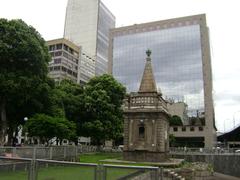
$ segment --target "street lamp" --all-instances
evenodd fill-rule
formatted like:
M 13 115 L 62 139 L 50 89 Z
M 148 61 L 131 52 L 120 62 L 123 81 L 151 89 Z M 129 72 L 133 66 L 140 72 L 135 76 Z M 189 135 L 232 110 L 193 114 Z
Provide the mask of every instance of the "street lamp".
M 27 132 L 25 132 L 24 135 L 24 144 L 27 140 Z M 24 117 L 24 122 L 26 123 L 28 121 L 28 117 Z

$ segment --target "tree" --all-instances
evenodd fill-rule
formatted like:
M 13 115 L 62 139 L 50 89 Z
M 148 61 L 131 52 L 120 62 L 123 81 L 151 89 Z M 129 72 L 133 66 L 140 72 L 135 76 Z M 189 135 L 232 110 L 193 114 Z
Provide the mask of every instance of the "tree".
M 15 130 L 16 131 L 18 125 L 24 123 L 23 119 L 27 116 L 29 117 L 38 112 L 44 112 L 50 104 L 49 103 L 49 92 L 54 85 L 52 81 L 47 76 L 47 68 L 50 57 L 44 40 L 40 35 L 33 27 L 29 26 L 21 20 L 12 20 L 0 19 L 0 64 L 1 62 L 0 71 L 0 112 L 1 116 L 0 123 L 0 143 L 1 145 L 8 130 L 9 140 Z
M 49 140 L 50 140 L 55 137 L 57 137 L 60 141 L 63 139 L 71 139 L 71 138 L 76 136 L 76 128 L 75 124 L 69 121 L 64 118 L 56 117 L 49 116 L 44 114 L 37 114 L 28 120 L 25 126 L 27 132 L 30 137 L 36 137 L 40 138 L 41 142 L 47 142 L 47 146 L 49 144 Z
M 170 147 L 174 147 L 176 140 L 175 136 L 172 134 L 171 135 L 170 133 L 169 138 Z
M 82 113 L 81 121 L 79 129 L 83 135 L 92 137 L 93 141 L 94 139 L 98 145 L 103 141 L 109 139 L 116 139 L 122 136 L 123 124 L 123 113 L 121 107 L 125 93 L 125 88 L 119 83 L 111 76 L 106 74 L 101 76 L 92 78 L 85 86 L 83 96 L 82 95 L 84 113 Z
M 58 109 L 58 110 L 62 109 L 64 113 L 64 117 L 68 119 L 70 122 L 74 122 L 77 126 L 78 127 L 81 122 L 81 118 L 85 112 L 83 108 L 83 102 L 82 98 L 83 94 L 83 89 L 80 85 L 73 82 L 69 80 L 62 80 L 59 85 L 58 84 L 54 90 L 54 98 L 56 106 L 52 109 L 54 110 Z M 72 137 L 72 139 L 77 145 L 77 136 L 82 136 L 81 131 L 77 128 L 77 133 L 75 137 L 76 138 Z M 56 116 L 57 111 L 54 115 Z
M 64 80 L 60 82 L 60 84 L 54 89 L 56 89 L 55 92 L 57 95 L 58 99 L 58 103 L 64 110 L 66 118 L 71 121 L 77 122 L 80 118 L 81 113 L 82 109 L 81 110 L 82 102 L 83 89 L 80 85 L 73 82 L 69 80 Z
M 170 126 L 175 126 L 173 125 L 178 126 L 182 126 L 183 125 L 182 122 L 181 118 L 179 116 L 175 115 L 173 115 L 170 119 L 169 124 L 170 122 Z

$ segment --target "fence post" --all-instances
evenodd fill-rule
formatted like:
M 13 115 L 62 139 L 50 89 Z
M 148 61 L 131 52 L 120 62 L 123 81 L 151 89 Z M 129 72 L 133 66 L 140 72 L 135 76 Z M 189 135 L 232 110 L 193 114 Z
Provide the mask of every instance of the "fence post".
M 66 149 L 67 151 L 66 146 L 64 146 L 64 161 L 66 158 L 66 154 L 67 152 L 66 153 Z
M 75 146 L 75 162 L 76 162 L 80 161 L 78 159 L 78 148 L 79 147 Z
M 28 179 L 31 180 L 36 180 L 37 178 L 37 167 L 36 162 L 37 164 L 36 159 L 36 150 L 37 150 L 35 146 L 33 149 L 33 158 L 31 162 L 29 170 L 29 174 Z
M 106 180 L 107 178 L 107 168 L 103 166 L 102 165 L 103 178 L 103 180 Z
M 164 168 L 160 167 L 160 179 L 163 180 L 164 172 L 163 173 L 163 169 Z
M 33 147 L 33 158 L 35 161 L 36 157 L 36 151 L 37 151 L 36 147 Z
M 159 172 L 160 168 L 158 168 L 157 170 L 156 168 L 154 175 L 155 173 L 155 175 L 154 179 L 157 180 L 159 180 Z
M 94 180 L 97 180 L 99 176 L 98 175 L 98 166 L 95 166 L 94 171 Z
M 15 152 L 17 151 L 16 147 L 13 147 L 12 152 L 12 156 L 15 157 L 16 157 L 17 153 Z
M 49 157 L 50 155 L 49 159 L 52 160 L 53 158 L 53 147 L 50 147 Z

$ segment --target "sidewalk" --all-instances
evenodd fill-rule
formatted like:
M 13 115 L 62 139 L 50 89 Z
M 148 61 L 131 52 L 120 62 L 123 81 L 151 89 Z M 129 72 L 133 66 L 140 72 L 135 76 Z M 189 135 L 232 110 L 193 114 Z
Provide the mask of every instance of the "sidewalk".
M 236 177 L 223 174 L 215 172 L 214 171 L 213 177 L 208 178 L 207 180 L 240 180 L 240 178 Z

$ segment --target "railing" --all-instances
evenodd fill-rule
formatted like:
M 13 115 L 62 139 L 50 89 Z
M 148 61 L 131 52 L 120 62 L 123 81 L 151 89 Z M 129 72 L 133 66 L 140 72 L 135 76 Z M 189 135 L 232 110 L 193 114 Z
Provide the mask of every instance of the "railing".
M 17 178 L 18 180 L 25 179 L 31 180 L 42 179 L 72 179 L 70 180 L 79 179 L 87 180 L 90 179 L 98 180 L 117 179 L 139 179 L 143 177 L 150 180 L 158 180 L 163 179 L 163 169 L 157 167 L 145 166 L 132 166 L 112 165 L 106 164 L 84 163 L 70 162 L 40 159 L 20 158 L 16 158 L 0 157 L 0 177 L 4 179 L 9 176 Z
M 70 160 L 74 161 L 76 157 L 78 157 L 79 154 L 84 153 L 92 152 L 96 152 L 97 148 L 98 147 L 92 146 L 57 146 L 47 147 L 36 146 L 32 147 L 0 147 L 0 156 L 11 157 L 32 158 L 45 159 L 64 160 Z
M 227 154 L 240 155 L 240 151 L 239 150 L 240 148 L 222 148 L 218 147 L 210 148 L 195 148 L 179 147 L 171 147 L 170 149 L 170 153 L 173 154 L 180 154 L 184 155 L 185 154 Z
M 140 108 L 153 109 L 164 109 L 162 110 L 167 111 L 167 105 L 165 101 L 160 97 L 152 96 L 131 96 L 127 98 L 129 99 L 125 99 L 125 101 L 124 105 L 125 109 L 136 109 Z

